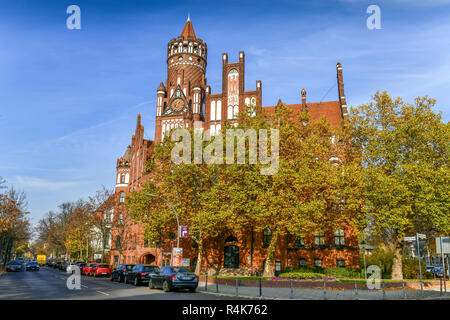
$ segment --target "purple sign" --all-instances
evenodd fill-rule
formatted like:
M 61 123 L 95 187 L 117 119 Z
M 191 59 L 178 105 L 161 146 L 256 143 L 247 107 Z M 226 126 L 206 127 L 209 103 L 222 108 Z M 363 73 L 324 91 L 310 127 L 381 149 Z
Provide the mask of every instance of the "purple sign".
M 180 226 L 180 238 L 188 238 L 189 236 L 189 226 Z

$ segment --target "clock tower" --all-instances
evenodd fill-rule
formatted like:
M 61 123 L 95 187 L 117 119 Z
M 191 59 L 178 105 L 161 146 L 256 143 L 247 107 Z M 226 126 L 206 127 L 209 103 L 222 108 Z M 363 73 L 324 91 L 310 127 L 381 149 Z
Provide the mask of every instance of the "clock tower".
M 207 45 L 200 39 L 196 37 L 190 18 L 188 18 L 180 36 L 169 41 L 167 51 L 167 78 L 164 85 L 162 81 L 157 90 L 157 106 L 155 132 L 155 142 L 161 142 L 170 130 L 179 127 L 194 128 L 203 128 L 206 95 L 210 93 L 206 86 Z

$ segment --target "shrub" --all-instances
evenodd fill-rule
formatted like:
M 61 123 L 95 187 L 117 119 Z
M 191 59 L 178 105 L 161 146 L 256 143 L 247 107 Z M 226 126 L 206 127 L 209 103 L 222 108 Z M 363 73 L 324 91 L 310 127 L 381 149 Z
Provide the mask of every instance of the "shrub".
M 332 276 L 338 278 L 344 278 L 357 279 L 361 277 L 361 270 L 356 268 L 327 268 L 325 269 L 324 270 L 324 274 L 328 276 Z
M 282 273 L 278 276 L 281 278 L 285 278 L 304 279 L 322 279 L 326 276 L 322 273 L 304 272 L 289 272 L 285 273 Z
M 418 259 L 413 259 L 403 258 L 402 262 L 403 268 L 403 277 L 406 279 L 420 279 L 419 264 Z M 427 272 L 426 270 L 426 266 L 425 262 L 422 258 L 421 260 L 422 270 L 422 278 L 425 279 L 430 279 L 434 278 L 433 273 Z

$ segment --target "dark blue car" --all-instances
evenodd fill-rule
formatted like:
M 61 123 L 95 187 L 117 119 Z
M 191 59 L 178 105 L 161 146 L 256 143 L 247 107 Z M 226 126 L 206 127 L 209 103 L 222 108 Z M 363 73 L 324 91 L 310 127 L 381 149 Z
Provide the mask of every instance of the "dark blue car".
M 174 289 L 184 288 L 189 289 L 190 292 L 194 292 L 198 285 L 198 279 L 195 274 L 189 272 L 183 268 L 173 267 L 167 266 L 169 267 L 163 267 L 159 273 L 152 275 L 149 281 L 149 289 L 160 288 L 167 292 L 171 291 Z

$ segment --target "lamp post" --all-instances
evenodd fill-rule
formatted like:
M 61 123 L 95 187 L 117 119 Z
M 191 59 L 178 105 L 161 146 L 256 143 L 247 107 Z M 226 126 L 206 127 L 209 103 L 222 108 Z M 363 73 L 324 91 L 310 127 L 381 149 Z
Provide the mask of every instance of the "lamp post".
M 180 233 L 179 235 L 180 229 L 179 220 L 178 215 L 175 209 L 171 203 L 167 200 L 157 195 L 151 194 L 146 194 L 146 196 L 159 198 L 160 199 L 164 200 L 170 206 L 174 213 L 176 217 L 178 231 L 177 229 L 177 248 L 179 248 L 179 241 Z

